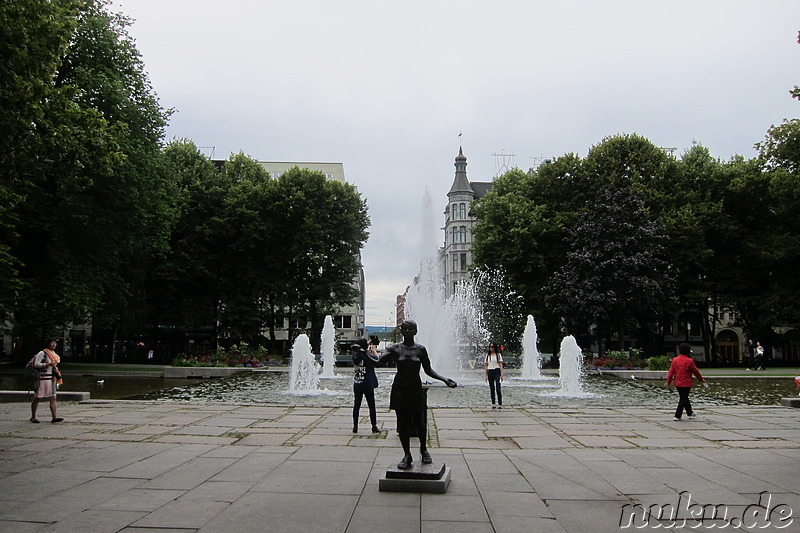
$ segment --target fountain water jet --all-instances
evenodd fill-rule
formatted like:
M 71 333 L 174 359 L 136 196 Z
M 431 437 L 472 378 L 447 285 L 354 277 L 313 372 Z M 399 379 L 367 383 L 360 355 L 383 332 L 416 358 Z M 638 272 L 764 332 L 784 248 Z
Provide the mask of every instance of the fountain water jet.
M 292 360 L 290 373 L 289 392 L 293 394 L 306 394 L 319 392 L 319 366 L 316 362 L 312 352 L 309 339 L 306 334 L 299 334 L 292 347 Z
M 334 370 L 335 360 L 334 348 L 335 338 L 335 330 L 332 317 L 326 314 L 324 321 L 321 338 L 321 350 L 323 367 L 322 368 L 321 378 L 335 378 Z
M 533 315 L 528 315 L 526 326 L 524 330 L 522 342 L 522 348 L 523 362 L 521 379 L 528 380 L 544 380 L 551 379 L 542 375 L 541 370 L 542 361 L 540 352 L 538 350 L 538 336 L 535 321 Z
M 445 374 L 459 374 L 461 367 L 458 350 L 470 351 L 488 340 L 489 334 L 483 324 L 481 305 L 474 282 L 466 281 L 459 283 L 452 297 L 446 299 L 438 247 L 436 239 L 437 231 L 432 208 L 430 192 L 426 189 L 423 199 L 423 228 L 420 272 L 414 283 L 409 289 L 405 306 L 406 317 L 416 321 L 418 327 L 417 342 L 426 346 L 434 369 Z M 427 381 L 427 375 L 422 378 Z
M 583 392 L 583 382 L 582 375 L 583 357 L 582 352 L 576 340 L 573 336 L 569 335 L 562 340 L 559 357 L 560 365 L 559 379 L 560 389 L 555 392 L 546 394 L 552 396 L 579 397 L 591 397 L 595 394 Z

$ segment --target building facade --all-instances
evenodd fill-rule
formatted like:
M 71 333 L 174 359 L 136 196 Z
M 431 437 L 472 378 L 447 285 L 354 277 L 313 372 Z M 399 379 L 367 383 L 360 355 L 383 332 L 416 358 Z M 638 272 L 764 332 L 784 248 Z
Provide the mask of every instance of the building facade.
M 460 146 L 459 152 L 455 159 L 455 176 L 448 194 L 448 202 L 444 211 L 444 244 L 440 251 L 440 263 L 443 273 L 446 297 L 452 296 L 458 283 L 468 278 L 468 270 L 473 263 L 472 254 L 472 230 L 476 221 L 471 211 L 471 203 L 483 197 L 492 187 L 492 182 L 470 182 L 467 176 L 467 159 Z

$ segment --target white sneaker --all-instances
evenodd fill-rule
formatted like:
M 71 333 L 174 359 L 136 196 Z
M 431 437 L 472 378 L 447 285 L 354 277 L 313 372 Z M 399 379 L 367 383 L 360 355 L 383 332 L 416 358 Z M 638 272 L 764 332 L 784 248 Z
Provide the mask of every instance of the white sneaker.
M 696 416 L 696 414 L 694 413 L 690 414 L 687 416 L 690 418 L 695 418 Z
M 680 421 L 681 419 L 677 417 L 674 417 L 673 420 L 676 421 Z

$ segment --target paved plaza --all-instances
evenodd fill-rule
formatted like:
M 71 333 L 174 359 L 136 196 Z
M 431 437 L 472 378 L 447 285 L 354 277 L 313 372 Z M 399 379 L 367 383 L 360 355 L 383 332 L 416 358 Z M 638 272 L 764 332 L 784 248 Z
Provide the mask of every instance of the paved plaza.
M 274 531 L 279 532 L 608 532 L 622 529 L 684 531 L 725 527 L 729 531 L 800 531 L 800 409 L 775 406 L 732 406 L 701 408 L 695 420 L 672 421 L 672 406 L 593 408 L 440 408 L 429 411 L 431 453 L 452 468 L 452 481 L 446 494 L 379 492 L 378 481 L 402 455 L 391 411 L 379 409 L 381 433 L 373 436 L 365 419 L 358 434 L 351 433 L 351 408 L 113 401 L 60 402 L 64 424 L 50 424 L 46 405 L 40 406 L 40 424 L 30 424 L 28 403 L 0 403 L 0 531 L 169 533 Z

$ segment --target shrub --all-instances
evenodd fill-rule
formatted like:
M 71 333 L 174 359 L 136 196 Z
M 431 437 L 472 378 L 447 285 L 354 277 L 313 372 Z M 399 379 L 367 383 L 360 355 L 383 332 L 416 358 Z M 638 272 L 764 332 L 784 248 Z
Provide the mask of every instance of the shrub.
M 265 348 L 261 347 L 254 350 L 250 349 L 247 343 L 234 344 L 229 350 L 219 346 L 215 353 L 207 355 L 197 356 L 191 356 L 181 353 L 172 361 L 172 366 L 193 367 L 262 367 L 270 359 Z
M 198 367 L 213 366 L 210 361 L 210 356 L 191 356 L 181 353 L 172 360 L 172 366 L 181 367 Z
M 651 357 L 647 359 L 647 370 L 668 370 L 671 362 L 669 357 L 665 355 L 657 356 Z

